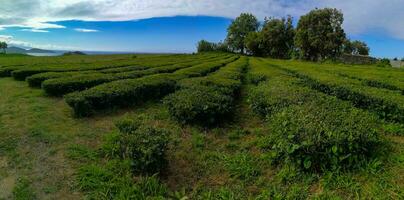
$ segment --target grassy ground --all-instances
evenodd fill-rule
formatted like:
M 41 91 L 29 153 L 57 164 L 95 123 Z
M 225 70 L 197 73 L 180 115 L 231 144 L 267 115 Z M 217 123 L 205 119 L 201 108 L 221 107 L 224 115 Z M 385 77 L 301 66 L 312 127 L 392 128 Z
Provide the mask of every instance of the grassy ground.
M 1 91 L 0 99 L 0 199 L 9 199 L 12 195 L 18 199 L 58 199 L 76 199 L 82 196 L 79 192 L 72 190 L 73 186 L 73 176 L 74 170 L 71 162 L 65 158 L 66 150 L 70 145 L 80 143 L 91 146 L 96 145 L 101 135 L 106 133 L 113 128 L 112 121 L 117 116 L 111 116 L 77 120 L 71 117 L 69 108 L 62 99 L 56 98 L 51 98 L 44 96 L 42 90 L 29 88 L 25 82 L 19 82 L 15 81 L 10 78 L 4 78 L 0 80 Z
M 186 196 L 192 199 L 367 199 L 402 199 L 404 184 L 404 136 L 386 136 L 391 143 L 391 153 L 387 156 L 366 165 L 363 169 L 352 172 L 328 172 L 324 174 L 309 174 L 299 172 L 292 168 L 273 166 L 265 153 L 260 151 L 257 147 L 263 135 L 267 134 L 263 121 L 252 113 L 248 106 L 245 98 L 252 85 L 245 85 L 234 116 L 219 127 L 205 128 L 194 126 L 183 126 L 170 119 L 166 108 L 159 102 L 153 102 L 130 109 L 113 111 L 88 118 L 76 119 L 72 117 L 70 109 L 61 98 L 46 97 L 42 90 L 29 88 L 26 82 L 15 81 L 10 78 L 1 78 L 0 86 L 0 199 L 81 199 L 88 195 L 97 199 L 108 199 L 106 195 L 113 190 L 118 190 L 129 187 L 126 179 L 104 179 L 106 174 L 111 174 L 115 178 L 127 173 L 123 163 L 100 155 L 98 150 L 105 143 L 105 139 L 115 131 L 114 121 L 126 117 L 144 116 L 148 120 L 144 123 L 155 124 L 171 132 L 171 142 L 168 154 L 169 167 L 161 176 L 161 187 L 167 188 L 173 199 Z M 136 183 L 139 179 L 130 177 L 130 182 Z M 119 167 L 119 173 L 114 172 Z

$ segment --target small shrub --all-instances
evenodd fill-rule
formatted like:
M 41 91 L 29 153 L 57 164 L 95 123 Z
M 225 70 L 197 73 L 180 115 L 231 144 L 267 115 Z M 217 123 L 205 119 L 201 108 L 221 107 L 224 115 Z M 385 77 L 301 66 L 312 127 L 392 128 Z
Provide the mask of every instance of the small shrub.
M 391 64 L 389 59 L 385 58 L 384 58 L 382 59 L 381 59 L 376 62 L 376 66 L 381 67 L 391 67 Z
M 124 159 L 130 159 L 133 170 L 135 174 L 152 174 L 160 172 L 167 164 L 165 154 L 169 140 L 167 131 L 150 126 L 140 126 L 139 121 L 135 120 L 133 121 L 125 120 L 116 124 L 121 131 L 119 139 L 118 141 L 120 150 L 120 156 Z
M 356 167 L 363 161 L 369 160 L 377 151 L 381 143 L 378 132 L 376 131 L 375 118 L 360 110 L 352 108 L 335 100 L 323 100 L 310 102 L 303 105 L 293 105 L 272 116 L 268 124 L 271 133 L 268 137 L 268 146 L 274 153 L 274 157 L 278 162 L 295 164 L 305 170 L 314 171 L 323 171 L 340 168 L 343 169 L 351 169 Z
M 221 119 L 233 109 L 233 98 L 218 91 L 213 88 L 204 86 L 199 86 L 198 89 L 186 89 L 180 90 L 170 95 L 164 99 L 164 103 L 167 107 L 171 116 L 177 120 L 182 123 L 193 123 L 207 125 L 211 125 L 217 123 Z

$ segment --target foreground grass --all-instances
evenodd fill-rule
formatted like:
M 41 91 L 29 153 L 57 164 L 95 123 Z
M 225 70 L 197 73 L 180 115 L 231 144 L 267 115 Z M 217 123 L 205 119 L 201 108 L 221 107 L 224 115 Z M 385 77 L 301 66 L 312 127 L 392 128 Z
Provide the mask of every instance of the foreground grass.
M 84 145 L 92 146 L 97 145 L 98 139 L 101 135 L 111 130 L 114 116 L 103 117 L 77 120 L 72 118 L 68 106 L 64 103 L 62 99 L 45 97 L 41 90 L 29 88 L 25 82 L 19 82 L 15 81 L 10 78 L 0 79 L 1 94 L 0 98 L 0 199 L 8 199 L 13 196 L 17 199 L 77 199 L 83 196 L 80 193 L 74 190 L 73 175 L 75 170 L 71 167 L 74 163 L 65 158 L 66 151 L 70 145 L 80 143 Z

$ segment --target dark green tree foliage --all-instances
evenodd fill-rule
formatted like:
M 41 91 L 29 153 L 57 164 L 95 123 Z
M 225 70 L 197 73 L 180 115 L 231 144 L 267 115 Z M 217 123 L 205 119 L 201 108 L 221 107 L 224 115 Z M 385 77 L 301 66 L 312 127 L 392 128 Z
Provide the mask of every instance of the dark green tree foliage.
M 343 44 L 343 48 L 342 46 L 343 52 L 344 54 L 348 54 L 351 55 L 353 53 L 354 49 L 354 48 L 351 41 L 348 39 L 346 39 Z
M 365 43 L 361 41 L 356 40 L 352 42 L 352 46 L 354 47 L 353 54 L 356 55 L 369 55 L 369 52 L 370 50 L 366 43 Z
M 0 42 L 0 49 L 3 49 L 3 53 L 6 53 L 6 49 L 8 48 L 8 44 L 5 42 Z
M 294 42 L 295 31 L 292 24 L 292 19 L 290 16 L 287 18 L 280 19 L 272 18 L 266 19 L 263 28 L 261 32 L 262 45 L 264 50 L 264 55 L 275 58 L 289 58 L 293 50 Z
M 198 53 L 205 52 L 211 52 L 216 50 L 216 45 L 214 43 L 206 41 L 207 40 L 202 40 L 198 42 L 197 49 Z
M 198 53 L 205 52 L 230 52 L 229 48 L 227 43 L 223 42 L 216 43 L 205 41 L 207 40 L 202 40 L 198 42 L 197 49 Z
M 355 40 L 356 41 L 351 41 L 347 39 L 344 43 L 343 50 L 344 53 L 354 55 L 369 55 L 369 52 L 370 50 L 366 43 L 361 41 Z
M 333 59 L 340 55 L 343 43 L 345 40 L 345 33 L 342 27 L 343 19 L 343 14 L 336 9 L 328 8 L 322 9 L 316 9 L 311 11 L 307 14 L 301 17 L 298 23 L 296 31 L 295 43 L 296 47 L 300 50 L 300 55 L 303 59 L 317 61 L 315 60 L 329 59 Z
M 242 53 L 243 55 L 245 52 L 245 40 L 247 36 L 250 32 L 255 32 L 257 31 L 259 27 L 259 23 L 257 19 L 254 15 L 247 13 L 242 13 L 241 15 L 234 20 L 228 28 L 228 34 L 226 40 L 229 46 L 233 51 Z
M 261 32 L 250 32 L 247 36 L 245 40 L 246 50 L 247 48 L 247 53 L 248 53 L 255 56 L 263 56 L 264 54 L 264 50 L 263 45 L 262 36 Z

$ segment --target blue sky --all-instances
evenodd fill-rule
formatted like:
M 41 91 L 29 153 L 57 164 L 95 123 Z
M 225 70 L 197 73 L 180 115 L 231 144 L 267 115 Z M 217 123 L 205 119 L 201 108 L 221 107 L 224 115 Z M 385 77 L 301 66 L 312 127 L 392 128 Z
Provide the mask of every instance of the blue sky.
M 133 0 L 68 0 L 3 0 L 0 9 L 0 40 L 6 41 L 13 46 L 35 47 L 49 49 L 82 50 L 140 52 L 194 52 L 197 41 L 204 39 L 216 42 L 224 39 L 226 35 L 226 29 L 230 22 L 242 12 L 249 12 L 255 14 L 261 21 L 267 16 L 281 17 L 292 14 L 296 22 L 299 17 L 315 7 L 334 7 L 340 9 L 344 14 L 344 28 L 349 38 L 366 41 L 371 49 L 371 55 L 379 57 L 404 57 L 404 11 L 404 0 L 381 1 L 377 0 L 248 0 Z
M 200 39 L 204 39 L 212 41 L 219 41 L 224 39 L 226 35 L 226 28 L 232 21 L 226 18 L 202 16 L 194 17 L 178 16 L 176 17 L 167 17 L 146 19 L 142 20 L 110 22 L 105 21 L 97 22 L 73 21 L 61 21 L 56 24 L 66 27 L 62 29 L 55 29 L 48 32 L 37 32 L 23 31 L 19 28 L 14 27 L 3 30 L 1 33 L 5 35 L 10 35 L 22 41 L 29 41 L 35 44 L 51 44 L 55 47 L 49 46 L 51 48 L 63 48 L 85 50 L 137 52 L 191 52 L 195 51 L 196 44 Z

